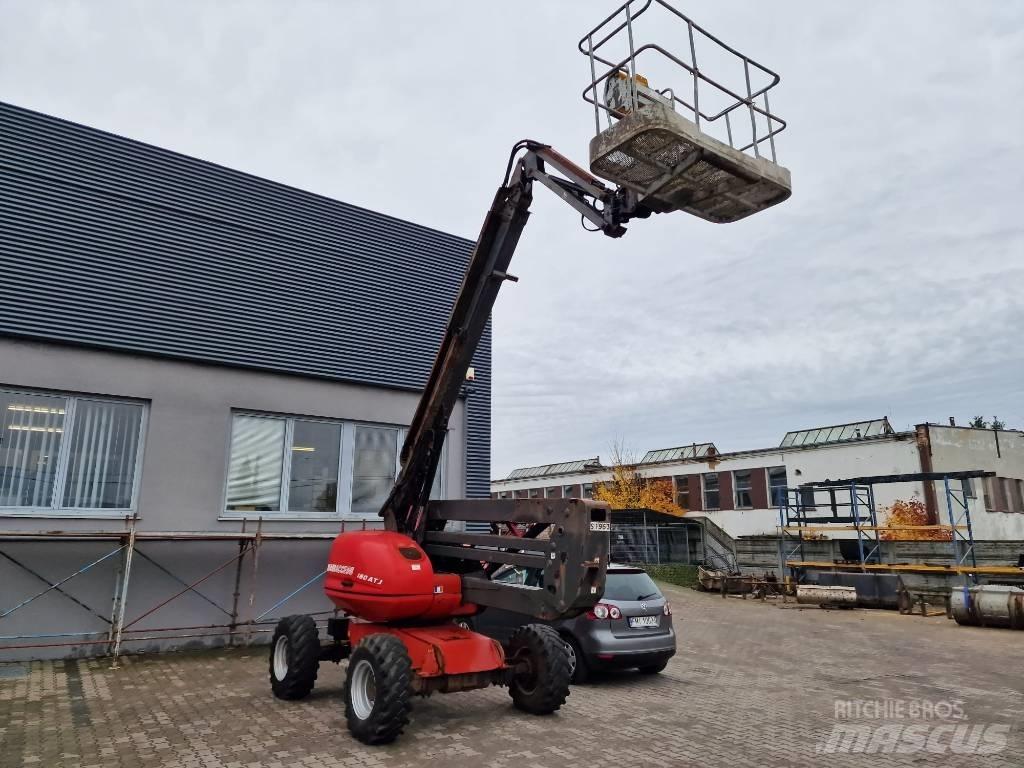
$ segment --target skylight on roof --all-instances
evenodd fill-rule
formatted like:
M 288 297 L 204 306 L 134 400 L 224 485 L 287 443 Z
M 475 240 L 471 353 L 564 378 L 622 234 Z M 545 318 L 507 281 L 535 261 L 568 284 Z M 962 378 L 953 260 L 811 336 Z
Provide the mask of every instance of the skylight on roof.
M 595 458 L 514 469 L 509 474 L 506 479 L 517 479 L 576 473 L 602 467 L 599 457 Z
M 797 447 L 805 445 L 815 445 L 842 442 L 889 434 L 893 434 L 893 429 L 886 418 L 873 420 L 787 432 L 782 441 L 780 447 Z
M 698 444 L 694 443 L 686 446 L 648 451 L 638 463 L 645 464 L 673 461 L 698 459 L 705 457 L 711 452 L 716 452 L 713 443 L 704 443 Z

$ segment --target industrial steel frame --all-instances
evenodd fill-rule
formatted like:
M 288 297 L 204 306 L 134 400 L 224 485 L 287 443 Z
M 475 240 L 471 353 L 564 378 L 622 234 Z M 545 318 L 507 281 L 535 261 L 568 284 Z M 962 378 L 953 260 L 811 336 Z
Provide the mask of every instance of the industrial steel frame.
M 847 567 L 864 571 L 948 572 L 960 576 L 965 590 L 983 574 L 1000 574 L 1014 569 L 995 566 L 978 567 L 969 504 L 971 479 L 995 476 L 992 471 L 927 472 L 863 477 L 807 483 L 788 491 L 779 507 L 779 566 L 782 573 L 789 571 L 794 580 L 800 581 L 807 569 Z M 943 483 L 948 523 L 916 526 L 890 526 L 878 524 L 874 485 L 909 482 Z M 947 565 L 881 563 L 881 534 L 885 532 L 903 532 L 945 531 L 949 533 L 951 564 Z M 804 546 L 809 534 L 827 534 L 841 531 L 855 531 L 858 544 L 858 561 L 851 564 L 815 562 L 806 559 Z M 820 505 L 830 509 L 831 515 L 808 515 L 809 510 L 817 510 Z M 827 491 L 829 498 L 828 504 L 818 504 L 815 494 Z M 960 488 L 953 486 L 958 480 Z

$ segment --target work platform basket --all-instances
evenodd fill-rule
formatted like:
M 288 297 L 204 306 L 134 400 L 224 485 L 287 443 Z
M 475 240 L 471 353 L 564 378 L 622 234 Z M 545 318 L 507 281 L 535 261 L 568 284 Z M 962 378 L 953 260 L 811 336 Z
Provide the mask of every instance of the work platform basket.
M 593 105 L 596 134 L 590 143 L 590 167 L 593 174 L 635 191 L 648 207 L 659 212 L 683 210 L 715 223 L 733 222 L 786 200 L 791 194 L 790 172 L 777 163 L 775 138 L 787 124 L 769 109 L 769 91 L 780 81 L 777 74 L 714 37 L 662 0 L 629 0 L 581 39 L 578 49 L 590 59 L 591 81 L 583 91 L 583 98 Z M 682 59 L 669 50 L 687 49 Z

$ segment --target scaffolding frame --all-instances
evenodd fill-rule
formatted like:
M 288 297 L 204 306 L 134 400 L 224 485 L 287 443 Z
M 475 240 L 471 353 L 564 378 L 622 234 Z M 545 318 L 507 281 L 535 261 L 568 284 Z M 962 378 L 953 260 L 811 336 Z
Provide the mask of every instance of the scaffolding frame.
M 961 577 L 963 590 L 976 583 L 982 574 L 1001 574 L 1012 569 L 995 566 L 978 567 L 969 504 L 971 479 L 995 476 L 992 471 L 928 472 L 873 476 L 805 483 L 795 489 L 788 489 L 779 507 L 779 572 L 789 571 L 793 580 L 800 581 L 808 568 L 858 569 L 862 572 L 947 572 Z M 947 522 L 918 526 L 887 526 L 878 524 L 874 486 L 906 482 L 943 483 Z M 937 531 L 949 532 L 951 564 L 947 565 L 882 563 L 881 534 L 885 532 Z M 848 563 L 808 561 L 805 555 L 805 542 L 823 535 L 850 531 L 856 532 L 858 560 Z M 825 505 L 832 515 L 809 515 L 808 511 L 815 510 Z M 829 493 L 828 505 L 817 504 L 817 493 Z M 959 480 L 959 489 L 953 486 Z
M 807 534 L 814 536 L 816 532 L 854 532 L 856 536 L 858 561 L 861 566 L 879 561 L 881 553 L 881 541 L 873 485 L 850 480 L 849 485 L 821 487 L 814 484 L 806 484 L 794 489 L 787 489 L 779 508 L 780 546 L 780 565 L 795 561 L 806 561 L 805 542 L 809 540 Z M 820 492 L 828 493 L 828 504 L 822 505 L 816 495 Z M 832 515 L 809 514 L 823 506 L 830 510 Z M 785 542 L 788 536 L 792 539 L 787 550 Z
M 366 521 L 341 521 L 340 531 L 319 533 L 265 532 L 262 518 L 257 519 L 255 530 L 248 530 L 244 519 L 240 531 L 139 531 L 137 517 L 126 517 L 124 530 L 42 531 L 20 531 L 0 530 L 0 543 L 36 541 L 115 542 L 115 547 L 57 580 L 51 580 L 1 548 L 0 556 L 35 579 L 46 584 L 45 588 L 22 599 L 10 608 L 0 607 L 0 632 L 4 619 L 49 593 L 61 594 L 109 626 L 103 631 L 89 630 L 0 635 L 0 653 L 6 650 L 92 645 L 106 651 L 95 655 L 110 657 L 112 668 L 117 668 L 124 644 L 146 640 L 227 637 L 229 645 L 251 645 L 254 634 L 271 632 L 279 617 L 266 618 L 294 597 L 322 579 L 327 570 L 321 571 L 281 596 L 268 608 L 256 614 L 257 586 L 260 553 L 267 542 L 291 540 L 300 541 L 331 540 L 346 530 L 367 530 Z M 238 552 L 191 582 L 186 582 L 139 547 L 142 542 L 215 541 L 237 542 Z M 128 591 L 136 557 L 145 560 L 176 582 L 180 589 L 130 619 L 126 617 Z M 194 594 L 226 615 L 223 623 L 188 626 L 166 626 L 132 629 L 136 625 L 185 594 Z M 61 587 L 102 563 L 119 556 L 112 586 L 109 618 Z M 234 565 L 233 589 L 229 609 L 198 589 L 208 579 Z M 247 601 L 243 601 L 241 589 L 246 562 L 249 570 L 249 592 Z M 336 609 L 312 614 L 321 622 L 325 616 L 338 614 Z M 243 609 L 251 618 L 242 620 Z

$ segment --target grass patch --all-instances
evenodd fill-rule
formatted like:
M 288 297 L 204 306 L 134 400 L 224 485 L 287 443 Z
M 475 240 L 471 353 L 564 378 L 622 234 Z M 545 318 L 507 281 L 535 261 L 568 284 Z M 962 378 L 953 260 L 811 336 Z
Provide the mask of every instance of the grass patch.
M 684 587 L 693 587 L 697 582 L 697 567 L 692 565 L 672 564 L 649 564 L 641 566 L 654 580 Z

